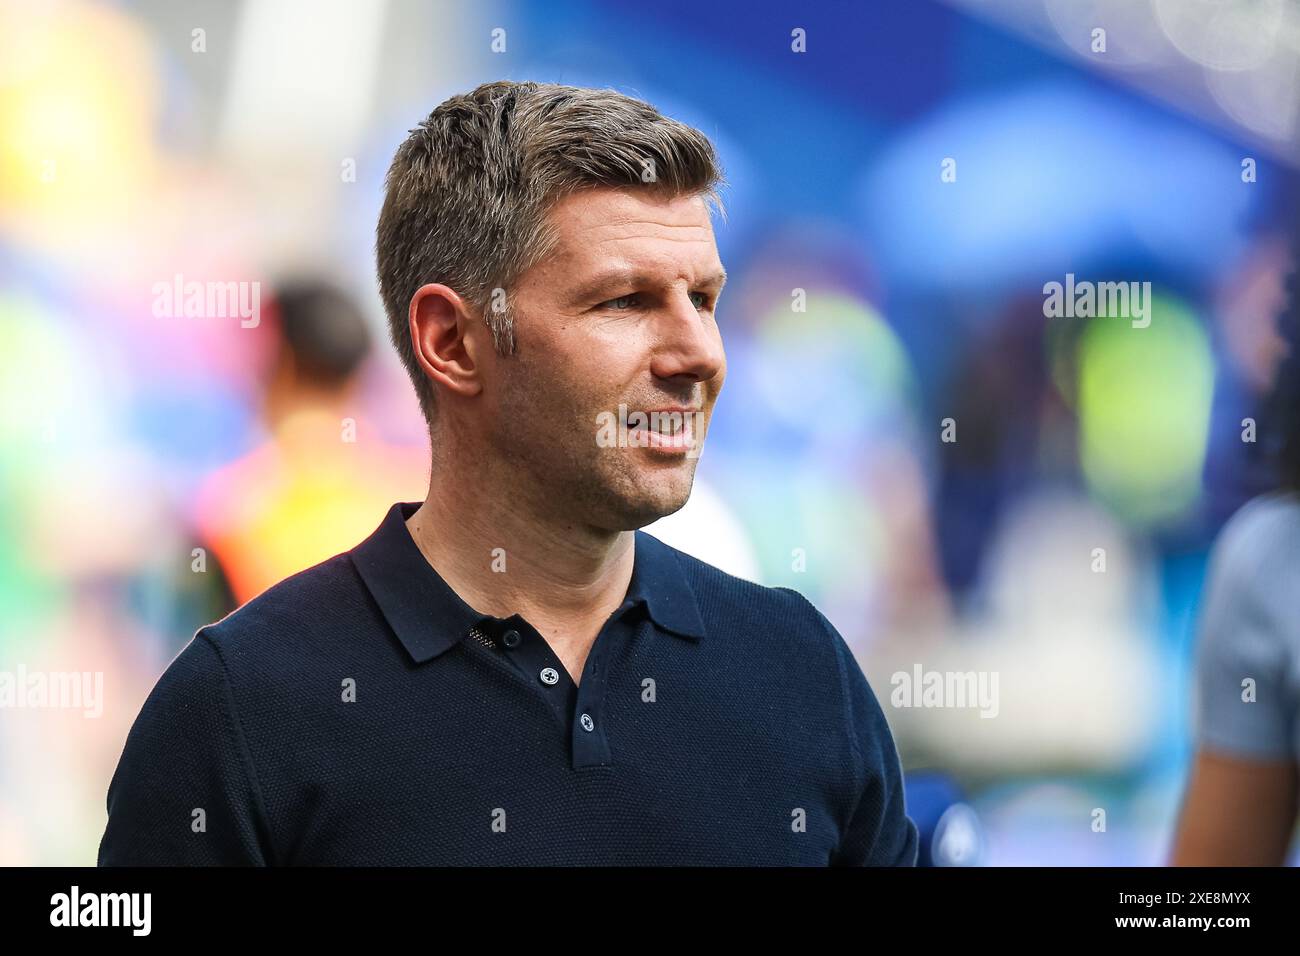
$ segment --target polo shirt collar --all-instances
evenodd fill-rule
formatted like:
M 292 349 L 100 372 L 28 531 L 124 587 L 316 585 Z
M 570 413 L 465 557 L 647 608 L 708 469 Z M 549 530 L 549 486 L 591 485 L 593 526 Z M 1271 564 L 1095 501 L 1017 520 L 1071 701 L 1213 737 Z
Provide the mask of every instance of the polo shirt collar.
M 399 502 L 392 505 L 378 528 L 348 554 L 393 631 L 417 664 L 437 656 L 464 639 L 473 628 L 493 619 L 469 606 L 432 567 L 413 540 L 404 522 L 420 507 L 420 502 Z M 674 551 L 651 535 L 637 529 L 633 570 L 626 598 L 633 604 L 644 603 L 650 618 L 659 628 L 685 638 L 698 641 L 705 633 L 695 596 Z
M 657 538 L 641 530 L 636 530 L 634 566 L 626 598 L 634 603 L 644 602 L 650 619 L 661 629 L 697 641 L 704 636 L 705 630 L 695 594 L 683 570 L 677 552 Z

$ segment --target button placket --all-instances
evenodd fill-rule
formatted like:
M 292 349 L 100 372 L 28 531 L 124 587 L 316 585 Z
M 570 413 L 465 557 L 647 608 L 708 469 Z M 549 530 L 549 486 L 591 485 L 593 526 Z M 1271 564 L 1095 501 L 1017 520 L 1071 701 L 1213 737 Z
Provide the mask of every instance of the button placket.
M 573 725 L 573 764 L 575 768 L 606 765 L 612 761 L 602 715 L 607 686 L 608 669 L 605 655 L 609 652 L 608 635 L 611 629 L 619 626 L 634 602 L 625 601 L 607 620 L 592 646 L 581 681 L 577 687 L 575 709 L 577 718 Z
M 546 640 L 520 618 L 516 616 L 505 623 L 514 624 L 501 634 L 503 652 L 518 673 L 526 679 L 535 692 L 541 694 L 563 731 L 567 733 L 571 725 L 575 693 L 573 682 L 563 670 Z
M 497 624 L 507 629 L 500 632 L 499 645 L 515 672 L 522 675 L 545 700 L 563 730 L 569 734 L 573 769 L 609 765 L 611 758 L 602 715 L 607 688 L 607 655 L 610 651 L 607 636 L 611 628 L 619 626 L 636 602 L 626 601 L 607 620 L 592 645 L 580 683 L 575 683 L 543 637 L 517 615 Z

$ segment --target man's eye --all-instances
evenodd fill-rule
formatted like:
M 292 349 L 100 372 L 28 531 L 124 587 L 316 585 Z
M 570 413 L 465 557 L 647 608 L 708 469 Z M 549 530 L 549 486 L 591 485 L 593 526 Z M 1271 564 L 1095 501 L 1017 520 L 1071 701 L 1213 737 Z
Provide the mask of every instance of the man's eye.
M 605 301 L 601 304 L 601 308 L 606 308 L 616 311 L 626 311 L 637 306 L 639 299 L 638 294 L 629 294 Z M 692 292 L 690 295 L 693 303 L 697 309 L 704 309 L 710 305 L 710 295 L 702 292 Z

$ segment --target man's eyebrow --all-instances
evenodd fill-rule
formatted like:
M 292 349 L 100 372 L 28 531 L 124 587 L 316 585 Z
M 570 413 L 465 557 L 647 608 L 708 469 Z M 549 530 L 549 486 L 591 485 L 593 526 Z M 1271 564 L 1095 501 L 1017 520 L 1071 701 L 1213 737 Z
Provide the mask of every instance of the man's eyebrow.
M 639 288 L 657 285 L 657 280 L 640 273 L 623 270 L 616 270 L 598 276 L 584 283 L 571 294 L 571 301 L 576 303 L 588 301 L 616 288 Z M 723 270 L 703 278 L 697 283 L 697 287 L 708 287 L 717 286 L 720 290 L 727 280 L 727 273 Z

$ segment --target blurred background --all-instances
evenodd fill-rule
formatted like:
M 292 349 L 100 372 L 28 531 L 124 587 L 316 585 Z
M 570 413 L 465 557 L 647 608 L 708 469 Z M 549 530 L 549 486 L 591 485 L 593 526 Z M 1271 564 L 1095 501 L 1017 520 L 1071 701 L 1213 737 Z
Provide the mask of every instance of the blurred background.
M 731 278 L 719 312 L 730 369 L 688 506 L 649 529 L 667 541 L 751 580 L 799 589 L 826 613 L 856 651 L 897 736 L 931 863 L 1158 865 L 1166 860 L 1190 752 L 1192 639 L 1209 546 L 1228 515 L 1264 487 L 1254 448 L 1241 437 L 1284 351 L 1273 321 L 1283 306 L 1297 183 L 1300 11 L 1284 0 L 1020 0 L 703 4 L 697 2 L 155 1 L 0 3 L 0 672 L 102 673 L 102 711 L 10 706 L 0 710 L 0 864 L 93 864 L 105 818 L 105 794 L 129 727 L 156 678 L 197 630 L 284 576 L 358 543 L 394 501 L 424 499 L 426 440 L 412 390 L 388 343 L 373 274 L 373 235 L 387 163 L 404 135 L 446 97 L 500 77 L 619 88 L 704 131 L 717 143 L 729 182 L 717 242 Z M 1045 318 L 1043 284 L 1078 279 L 1152 282 L 1150 327 L 1119 317 Z M 893 675 L 916 669 L 996 674 L 997 713 L 891 704 Z M 191 283 L 228 292 L 225 309 L 187 308 Z

